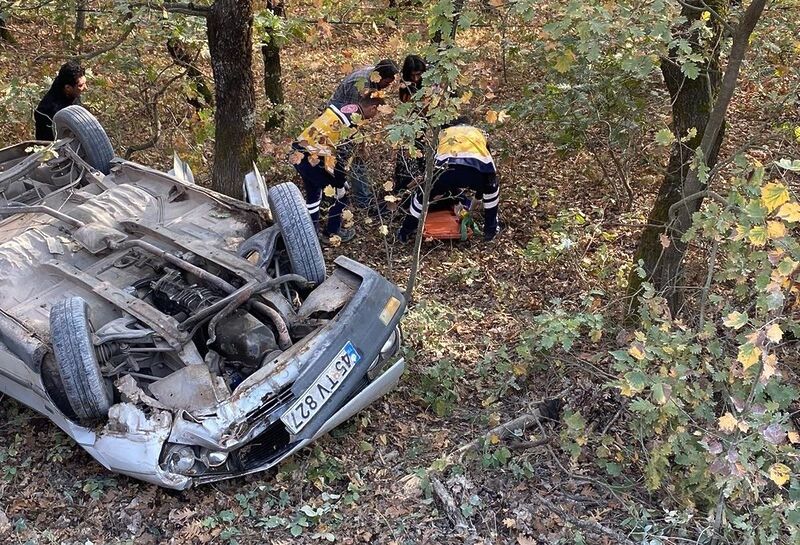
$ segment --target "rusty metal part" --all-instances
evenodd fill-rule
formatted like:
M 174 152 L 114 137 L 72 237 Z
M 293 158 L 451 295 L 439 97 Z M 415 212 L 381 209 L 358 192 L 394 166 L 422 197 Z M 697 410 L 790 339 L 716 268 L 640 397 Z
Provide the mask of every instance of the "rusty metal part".
M 274 324 L 278 334 L 278 342 L 279 346 L 282 350 L 286 350 L 293 344 L 286 324 L 279 312 L 265 304 L 257 301 L 252 301 L 250 304 L 253 309 L 257 312 L 266 315 Z
M 233 285 L 201 268 L 162 249 L 150 243 L 140 240 L 128 240 L 121 242 L 112 242 L 110 245 L 113 250 L 125 250 L 136 247 L 158 257 L 179 268 L 196 276 L 203 281 L 213 286 L 227 294 L 233 293 L 236 289 Z
M 295 282 L 304 285 L 308 283 L 307 279 L 300 275 L 294 274 L 287 274 L 261 283 L 255 286 L 253 292 L 245 297 L 238 297 L 234 299 L 210 321 L 208 328 L 209 338 L 208 344 L 214 343 L 216 336 L 215 332 L 216 326 L 220 320 L 229 315 L 240 306 L 247 302 L 250 297 L 263 291 L 267 291 L 288 282 Z
M 244 301 L 251 297 L 259 285 L 256 281 L 251 281 L 232 293 L 209 306 L 201 310 L 180 323 L 179 328 L 183 330 L 190 330 L 195 326 L 227 306 L 231 301 L 244 296 Z
M 160 336 L 175 350 L 181 350 L 183 346 L 189 339 L 188 335 L 178 328 L 178 322 L 170 316 L 164 314 L 140 299 L 70 265 L 56 260 L 52 260 L 41 265 L 46 269 L 52 271 L 77 283 L 84 286 L 116 307 L 134 316 L 156 332 Z
M 46 206 L 42 205 L 34 205 L 32 206 L 8 206 L 0 207 L 0 216 L 11 216 L 19 214 L 43 213 L 51 216 L 73 227 L 78 228 L 85 227 L 85 223 L 68 215 Z
M 126 231 L 153 237 L 177 246 L 185 251 L 193 253 L 206 260 L 232 272 L 246 280 L 255 279 L 263 282 L 269 278 L 268 273 L 242 257 L 235 256 L 228 252 L 178 234 L 168 228 L 160 226 L 156 227 L 130 220 L 119 222 Z

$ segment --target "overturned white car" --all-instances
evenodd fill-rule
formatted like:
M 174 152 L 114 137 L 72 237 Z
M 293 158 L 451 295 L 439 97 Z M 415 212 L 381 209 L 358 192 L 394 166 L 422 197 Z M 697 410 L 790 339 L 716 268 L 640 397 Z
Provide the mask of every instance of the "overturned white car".
M 105 467 L 133 477 L 175 489 L 265 470 L 319 437 L 394 388 L 403 370 L 398 325 L 406 305 L 399 288 L 365 266 L 341 256 L 328 277 L 321 249 L 298 189 L 291 183 L 268 188 L 269 208 L 238 201 L 198 186 L 185 179 L 113 157 L 112 146 L 96 119 L 78 105 L 61 110 L 54 118 L 60 138 L 56 143 L 28 142 L 0 150 L 0 234 L 0 390 L 50 418 Z

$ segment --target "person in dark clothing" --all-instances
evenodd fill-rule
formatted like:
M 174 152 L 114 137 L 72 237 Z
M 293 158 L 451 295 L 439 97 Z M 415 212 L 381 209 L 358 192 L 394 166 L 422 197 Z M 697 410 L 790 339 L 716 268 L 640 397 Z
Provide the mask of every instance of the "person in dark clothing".
M 338 108 L 351 104 L 357 104 L 362 97 L 369 96 L 375 91 L 383 90 L 393 83 L 399 71 L 395 62 L 390 59 L 383 59 L 373 66 L 367 66 L 354 71 L 345 78 L 338 86 L 329 100 L 328 105 L 332 105 Z M 377 72 L 380 79 L 374 82 L 373 72 Z
M 400 149 L 397 154 L 394 175 L 394 194 L 404 193 L 416 178 L 420 177 L 424 174 L 425 164 L 424 152 L 425 152 L 424 142 L 419 138 L 414 141 L 417 152 L 412 155 L 407 149 Z M 421 56 L 410 54 L 405 59 L 401 71 L 401 78 L 399 96 L 401 102 L 409 102 L 422 86 L 423 73 L 428 69 L 425 61 Z M 408 203 L 404 201 L 402 207 L 406 208 Z
M 53 125 L 53 116 L 60 110 L 68 106 L 80 103 L 80 96 L 86 88 L 86 82 L 85 71 L 77 61 L 70 61 L 62 65 L 49 90 L 44 96 L 34 111 L 35 127 L 35 140 L 53 141 L 56 137 Z
M 373 66 L 367 66 L 354 71 L 342 80 L 328 102 L 328 106 L 339 108 L 352 104 L 358 104 L 363 98 L 373 96 L 376 92 L 384 90 L 394 82 L 399 71 L 395 62 L 390 59 L 383 59 Z M 356 206 L 367 209 L 377 205 L 375 196 L 369 178 L 366 164 L 360 153 L 356 150 L 348 176 Z
M 342 242 L 348 242 L 356 235 L 353 229 L 342 228 L 341 215 L 347 205 L 346 182 L 353 152 L 353 137 L 358 130 L 357 115 L 363 120 L 368 120 L 377 116 L 378 108 L 383 102 L 381 98 L 361 97 L 358 103 L 338 107 L 331 105 L 308 127 L 298 136 L 293 144 L 293 149 L 302 155 L 296 155 L 298 160 L 293 159 L 294 166 L 303 181 L 306 195 L 306 207 L 316 227 L 319 225 L 322 200 L 326 187 L 331 186 L 333 193 L 328 195 L 335 201 L 329 209 L 327 223 L 323 231 L 323 242 L 327 242 L 333 236 L 338 236 Z
M 498 221 L 499 188 L 496 169 L 484 132 L 457 119 L 456 124 L 443 129 L 440 133 L 435 159 L 436 169 L 444 169 L 435 180 L 431 189 L 430 197 L 431 201 L 443 198 L 459 198 L 465 190 L 472 190 L 475 194 L 476 198 L 483 201 L 484 215 L 484 240 L 492 241 L 500 231 Z M 423 211 L 423 196 L 421 188 L 417 188 L 412 198 L 408 213 L 398 233 L 398 239 L 402 242 L 407 242 L 416 231 Z
M 401 71 L 401 80 L 399 97 L 402 102 L 409 102 L 413 96 L 422 86 L 422 80 L 423 74 L 427 69 L 427 65 L 424 59 L 420 56 L 411 54 L 405 58 Z

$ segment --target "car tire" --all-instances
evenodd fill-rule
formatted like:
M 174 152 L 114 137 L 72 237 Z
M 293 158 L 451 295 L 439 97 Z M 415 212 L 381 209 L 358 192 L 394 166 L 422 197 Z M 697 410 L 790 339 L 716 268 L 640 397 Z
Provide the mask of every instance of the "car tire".
M 301 275 L 314 285 L 322 284 L 326 276 L 325 261 L 315 227 L 308 212 L 303 198 L 297 186 L 292 183 L 283 183 L 269 188 L 268 197 L 269 204 L 273 217 L 278 225 L 286 248 L 293 273 Z
M 59 110 L 53 117 L 57 138 L 75 137 L 81 145 L 80 153 L 89 165 L 106 175 L 110 172 L 110 163 L 114 156 L 114 152 L 111 142 L 102 126 L 96 118 L 82 106 L 72 105 Z
M 112 396 L 102 375 L 92 340 L 92 329 L 89 321 L 88 306 L 82 297 L 69 297 L 54 304 L 50 311 L 50 328 L 53 350 L 64 392 L 75 414 L 80 420 L 95 421 L 105 418 L 111 405 Z

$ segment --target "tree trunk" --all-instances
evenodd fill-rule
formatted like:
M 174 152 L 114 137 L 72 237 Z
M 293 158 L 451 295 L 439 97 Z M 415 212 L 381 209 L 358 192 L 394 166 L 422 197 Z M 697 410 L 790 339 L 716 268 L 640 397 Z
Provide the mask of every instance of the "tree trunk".
M 271 105 L 268 117 L 264 127 L 268 130 L 281 126 L 284 120 L 284 114 L 282 106 L 284 102 L 284 96 L 281 78 L 281 69 L 280 48 L 274 36 L 268 35 L 262 44 L 261 51 L 263 59 L 264 75 L 264 85 L 265 95 Z M 267 8 L 278 17 L 284 17 L 284 6 L 282 0 L 267 0 Z
M 7 26 L 6 20 L 0 13 L 0 40 L 4 41 L 11 44 L 17 43 Z
M 201 71 L 193 64 L 194 60 L 191 53 L 187 49 L 185 44 L 178 39 L 174 38 L 170 38 L 167 42 L 167 49 L 171 57 L 177 65 L 186 70 L 186 75 L 194 84 L 195 90 L 199 96 L 187 96 L 186 101 L 194 107 L 197 112 L 206 107 L 214 105 L 214 100 L 213 93 L 206 81 Z
M 669 211 L 671 206 L 686 196 L 684 184 L 707 125 L 719 91 L 721 79 L 719 61 L 719 46 L 707 53 L 709 59 L 706 65 L 700 66 L 701 74 L 693 80 L 683 74 L 673 55 L 661 62 L 661 69 L 672 103 L 672 131 L 676 139 L 672 146 L 667 171 L 648 219 L 648 225 L 643 232 L 634 259 L 634 268 L 629 277 L 628 294 L 631 298 L 630 314 L 635 310 L 643 281 L 651 281 L 656 290 L 663 292 L 673 313 L 677 312 L 682 302 L 682 270 L 681 265 L 687 246 L 680 239 L 691 224 L 691 215 L 701 207 L 702 199 L 694 199 L 680 206 L 674 222 L 669 220 Z M 706 164 L 712 169 L 716 162 L 723 135 L 724 129 L 718 132 L 706 160 Z M 684 6 L 682 14 L 689 19 L 689 23 L 673 30 L 674 35 L 683 34 L 690 23 L 700 17 L 702 10 Z M 719 13 L 726 13 L 726 1 L 709 3 Z M 715 27 L 715 36 L 709 43 L 718 44 L 722 27 L 718 23 Z M 644 280 L 635 272 L 641 259 L 646 274 Z M 692 128 L 697 130 L 696 136 L 686 139 L 687 135 Z M 695 37 L 689 37 L 698 50 Z M 691 0 L 701 6 L 702 0 Z
M 215 148 L 212 175 L 212 188 L 235 198 L 242 198 L 242 185 L 245 174 L 250 171 L 257 154 L 255 128 L 256 115 L 255 108 L 255 91 L 252 67 L 252 44 L 253 0 L 216 0 L 209 10 L 207 16 L 207 30 L 215 88 Z
M 76 42 L 80 41 L 83 32 L 85 28 L 87 4 L 87 0 L 76 0 L 76 17 L 74 31 L 74 39 Z
M 450 40 L 454 41 L 456 37 L 460 16 L 466 0 L 452 0 L 454 15 L 451 28 L 449 35 Z M 443 40 L 443 36 L 441 31 L 437 31 L 433 37 L 432 42 L 436 44 L 441 44 Z

